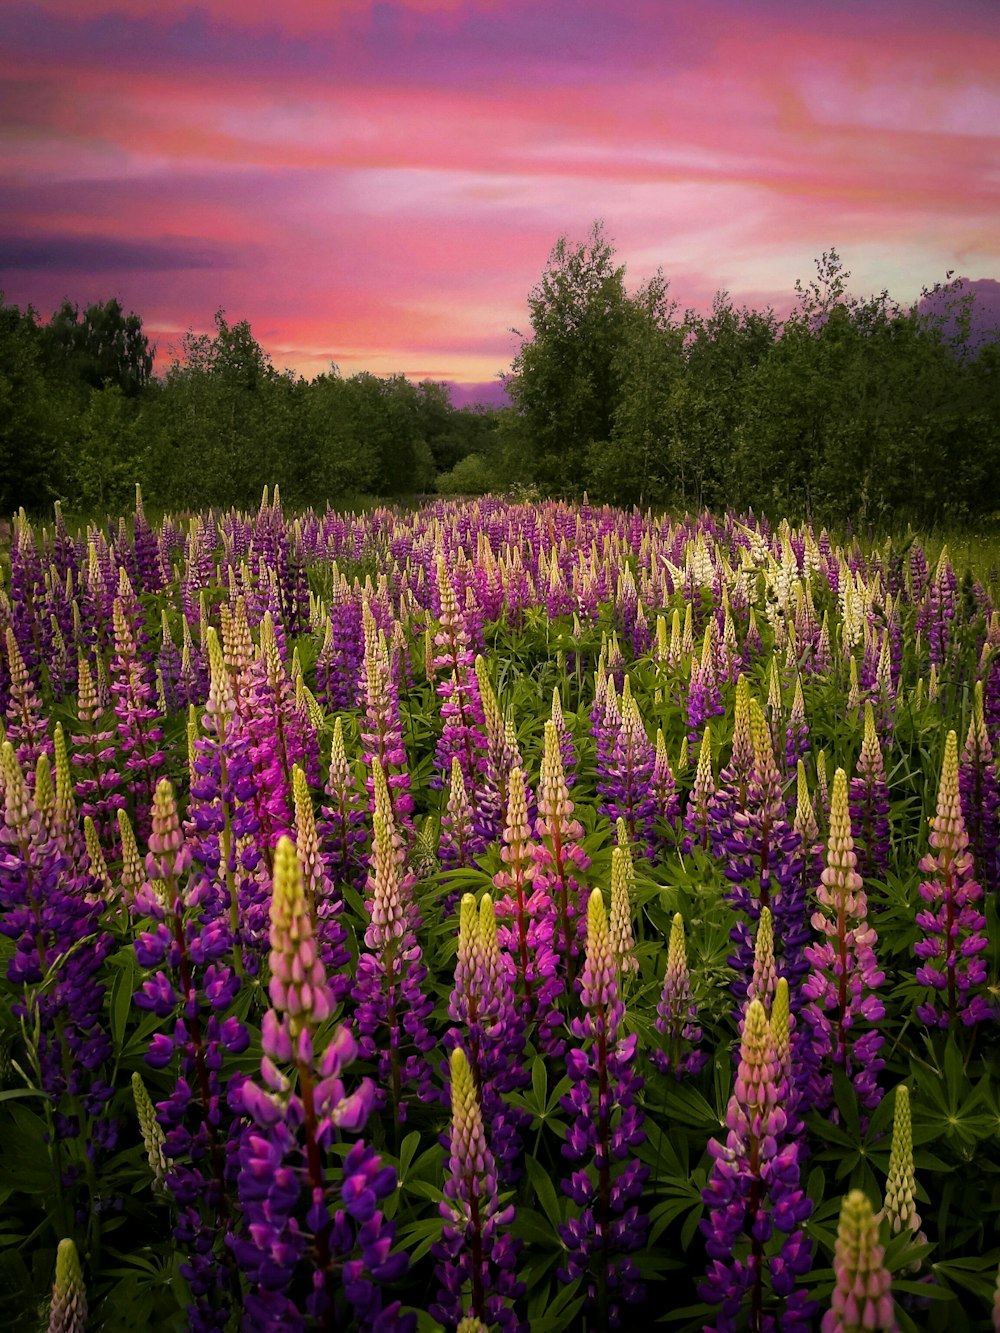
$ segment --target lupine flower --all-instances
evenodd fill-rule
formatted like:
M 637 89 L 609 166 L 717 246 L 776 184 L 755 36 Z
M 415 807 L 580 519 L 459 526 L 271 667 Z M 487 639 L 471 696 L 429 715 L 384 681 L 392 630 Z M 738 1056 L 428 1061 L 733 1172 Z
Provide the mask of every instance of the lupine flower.
M 750 923 L 758 920 L 762 907 L 770 907 L 780 942 L 780 970 L 795 986 L 807 968 L 803 950 L 809 935 L 807 923 L 799 837 L 786 817 L 781 778 L 776 764 L 766 719 L 755 699 L 749 702 L 749 716 L 755 762 L 747 790 L 746 810 L 731 812 L 731 830 L 723 843 L 727 859 L 725 874 L 732 884 L 728 894 L 731 904 L 747 918 L 738 920 L 730 933 L 735 946 L 730 962 L 737 974 L 732 990 L 742 1001 L 752 968 L 754 951 Z
M 336 1001 L 343 999 L 349 989 L 350 979 L 345 970 L 350 958 L 347 942 L 347 929 L 342 920 L 343 899 L 326 872 L 305 772 L 296 764 L 293 769 L 293 794 L 295 813 L 296 852 L 300 863 L 313 931 L 320 948 L 323 964 L 330 979 L 328 983 Z
M 432 1246 L 439 1290 L 429 1313 L 447 1327 L 459 1327 L 468 1312 L 475 1318 L 509 1333 L 526 1328 L 517 1317 L 510 1303 L 524 1293 L 524 1284 L 516 1279 L 516 1262 L 520 1246 L 508 1231 L 516 1213 L 512 1204 L 501 1206 L 493 1156 L 487 1142 L 482 1113 L 471 1069 L 461 1047 L 455 1047 L 450 1056 L 451 1116 L 450 1146 L 441 1212 L 444 1222 L 442 1238 Z
M 88 1315 L 88 1304 L 82 1269 L 74 1240 L 67 1238 L 60 1241 L 57 1249 L 56 1268 L 49 1314 L 48 1333 L 85 1333 Z
M 683 826 L 686 832 L 681 849 L 686 855 L 696 846 L 704 850 L 709 849 L 713 822 L 711 812 L 712 800 L 715 790 L 711 753 L 711 724 L 706 722 L 699 749 L 698 765 L 694 785 L 688 801 L 683 820 Z
M 558 734 L 554 723 L 550 720 L 545 723 L 544 746 L 538 794 L 538 816 L 535 826 L 537 841 L 532 848 L 534 896 L 539 895 L 539 933 L 544 932 L 543 919 L 549 923 L 548 942 L 554 954 L 561 977 L 571 985 L 576 973 L 575 960 L 580 952 L 578 939 L 579 887 L 577 876 L 588 868 L 589 860 L 582 847 L 583 827 L 573 816 L 574 806 L 570 798 L 563 771 Z
M 237 1092 L 236 1102 L 255 1124 L 241 1139 L 239 1188 L 246 1230 L 229 1242 L 242 1268 L 254 1284 L 245 1301 L 244 1327 L 305 1329 L 307 1319 L 335 1328 L 352 1315 L 363 1329 L 411 1330 L 416 1320 L 400 1315 L 398 1301 L 383 1306 L 382 1284 L 399 1279 L 409 1266 L 406 1254 L 391 1254 L 396 1228 L 376 1207 L 396 1188 L 396 1173 L 359 1139 L 344 1157 L 338 1189 L 329 1187 L 324 1157 L 343 1131 L 354 1134 L 363 1129 L 376 1100 L 374 1084 L 366 1078 L 349 1094 L 341 1075 L 357 1055 L 357 1045 L 346 1027 L 338 1027 L 321 1054 L 314 1046 L 317 1029 L 332 1013 L 334 1001 L 313 931 L 298 854 L 289 839 L 283 837 L 276 847 L 270 935 L 270 1008 L 262 1023 L 262 1086 L 247 1080 Z M 289 1291 L 299 1270 L 308 1274 L 303 1302 Z M 297 1090 L 279 1066 L 293 1067 Z
M 620 983 L 625 976 L 638 974 L 639 962 L 635 954 L 635 946 L 632 923 L 632 897 L 634 890 L 635 875 L 627 828 L 624 819 L 618 818 L 616 825 L 617 846 L 612 849 L 611 872 L 611 906 L 610 927 L 612 947 Z
M 165 1136 L 156 1116 L 155 1108 L 139 1072 L 133 1071 L 131 1078 L 134 1103 L 148 1162 L 153 1179 L 152 1186 L 154 1193 L 161 1193 L 165 1187 L 166 1159 L 164 1148 Z
M 707 1061 L 707 1053 L 697 1049 L 703 1033 L 697 1022 L 697 1007 L 693 1000 L 687 960 L 683 918 L 678 911 L 673 918 L 668 946 L 666 969 L 655 1024 L 656 1029 L 664 1039 L 663 1047 L 652 1051 L 651 1060 L 662 1073 L 672 1073 L 678 1080 L 685 1074 L 695 1075 Z
M 985 723 L 983 683 L 978 679 L 975 685 L 973 711 L 959 769 L 959 790 L 969 836 L 969 850 L 985 893 L 995 892 L 1000 885 L 1000 859 L 998 855 L 998 809 L 1000 805 L 1000 790 L 991 742 Z
M 426 1024 L 434 1002 L 422 990 L 427 971 L 408 907 L 413 885 L 403 883 L 394 845 L 388 792 L 376 792 L 377 807 L 373 819 L 374 832 L 372 856 L 366 888 L 366 907 L 369 919 L 352 989 L 361 1050 L 367 1059 L 377 1055 L 380 1087 L 391 1093 L 393 1113 L 400 1122 L 406 1118 L 407 1103 L 403 1092 L 412 1087 L 422 1099 L 430 1098 L 431 1076 L 425 1053 L 435 1044 Z
M 611 769 L 606 781 L 606 800 L 601 809 L 613 823 L 619 818 L 624 819 L 632 842 L 645 856 L 652 858 L 654 854 L 653 824 L 656 812 L 656 800 L 651 787 L 656 753 L 649 741 L 639 710 L 626 681 L 622 699 L 621 715 L 611 757 Z
M 820 907 L 812 916 L 812 926 L 822 939 L 806 948 L 806 957 L 814 969 L 803 983 L 803 992 L 809 1001 L 804 1013 L 812 1030 L 816 1056 L 828 1056 L 852 1078 L 861 1105 L 873 1110 L 882 1096 L 876 1079 L 884 1063 L 877 1057 L 884 1040 L 877 1026 L 884 1015 L 884 1005 L 874 992 L 885 981 L 874 952 L 878 937 L 867 917 L 867 899 L 857 870 L 844 769 L 838 769 L 834 778 L 826 863 L 816 894 Z M 829 1106 L 832 1076 L 822 1067 L 814 1076 L 814 1101 L 819 1109 Z
M 128 775 L 127 787 L 133 798 L 136 825 L 143 837 L 149 832 L 149 818 L 157 777 L 166 762 L 161 745 L 163 737 L 158 710 L 153 704 L 155 689 L 149 670 L 138 649 L 134 625 L 127 614 L 124 599 L 120 596 L 115 599 L 113 610 L 115 650 L 112 666 L 112 690 L 123 767 Z
M 636 1303 L 644 1295 L 637 1268 L 629 1255 L 644 1244 L 647 1222 L 637 1207 L 648 1172 L 634 1153 L 645 1138 L 637 1095 L 643 1083 L 633 1067 L 638 1034 L 622 1037 L 620 1028 L 624 1007 L 620 999 L 608 923 L 601 889 L 593 889 L 588 902 L 586 950 L 581 976 L 580 1001 L 587 1015 L 572 1020 L 569 1028 L 579 1043 L 567 1053 L 566 1066 L 573 1088 L 560 1102 L 571 1121 L 561 1155 L 577 1167 L 561 1186 L 581 1212 L 558 1229 L 567 1251 L 565 1266 L 558 1271 L 563 1281 L 586 1278 L 587 1307 L 595 1314 L 599 1325 L 619 1328 L 624 1304 Z
M 136 1006 L 157 1016 L 164 1026 L 172 1020 L 173 1030 L 154 1034 L 145 1059 L 153 1069 L 177 1068 L 176 1082 L 170 1095 L 156 1106 L 164 1136 L 164 1151 L 169 1160 L 165 1183 L 176 1207 L 174 1234 L 185 1256 L 180 1268 L 193 1295 L 186 1314 L 192 1330 L 215 1329 L 229 1314 L 229 1300 L 222 1283 L 227 1258 L 217 1245 L 230 1231 L 230 1188 L 235 1180 L 235 1155 L 239 1145 L 220 1072 L 225 1054 L 240 1055 L 250 1040 L 245 1025 L 228 1012 L 239 990 L 239 977 L 226 961 L 233 949 L 226 902 L 205 877 L 189 875 L 193 855 L 184 837 L 172 788 L 165 778 L 157 786 L 146 867 L 149 882 L 138 896 L 134 908 L 150 917 L 150 927 L 136 933 L 135 957 L 148 976 L 134 998 Z
M 799 1184 L 800 1144 L 790 1136 L 786 1105 L 788 1088 L 766 1014 L 760 1001 L 752 998 L 744 1011 L 738 1070 L 726 1117 L 727 1141 L 711 1140 L 707 1148 L 714 1161 L 710 1181 L 703 1194 L 708 1213 L 701 1223 L 710 1263 L 699 1292 L 703 1299 L 720 1307 L 712 1326 L 721 1333 L 743 1327 L 742 1317 L 748 1314 L 751 1328 L 779 1327 L 806 1333 L 815 1310 L 806 1290 L 795 1282 L 809 1271 L 812 1249 L 802 1227 L 813 1207 Z
M 874 712 L 870 701 L 865 702 L 864 738 L 857 768 L 858 776 L 852 779 L 850 786 L 850 804 L 852 828 L 858 834 L 858 870 L 863 878 L 876 878 L 884 874 L 888 862 L 889 842 L 889 800 L 882 753 L 875 724 Z
M 909 1092 L 905 1084 L 899 1084 L 895 1093 L 893 1132 L 884 1204 L 884 1212 L 894 1236 L 905 1230 L 915 1234 L 919 1229 L 921 1220 L 916 1208 L 916 1186 L 913 1153 Z
M 441 711 L 444 726 L 436 751 L 436 762 L 442 777 L 450 773 L 452 756 L 458 756 L 470 799 L 474 801 L 479 788 L 486 747 L 483 710 L 474 668 L 474 655 L 469 647 L 470 640 L 444 557 L 438 559 L 437 578 L 441 606 L 440 629 L 433 639 L 438 649 L 433 661 L 434 670 L 444 671 L 447 677 L 436 687 L 443 700 Z
M 917 1008 L 918 1015 L 927 1025 L 945 1028 L 960 1019 L 967 1027 L 990 1016 L 990 1003 L 982 992 L 987 978 L 985 918 L 977 906 L 983 891 L 975 880 L 959 790 L 957 740 L 955 732 L 949 730 L 946 741 L 936 814 L 931 820 L 930 850 L 921 860 L 920 869 L 927 877 L 917 890 L 928 907 L 918 912 L 916 920 L 925 937 L 914 944 L 914 951 L 923 964 L 916 970 L 917 981 L 931 989 L 931 997 Z
M 897 1325 L 891 1295 L 891 1275 L 883 1264 L 884 1253 L 878 1239 L 878 1224 L 867 1196 L 860 1190 L 852 1190 L 842 1201 L 834 1259 L 835 1286 L 831 1298 L 831 1308 L 822 1316 L 821 1333 L 896 1333 Z

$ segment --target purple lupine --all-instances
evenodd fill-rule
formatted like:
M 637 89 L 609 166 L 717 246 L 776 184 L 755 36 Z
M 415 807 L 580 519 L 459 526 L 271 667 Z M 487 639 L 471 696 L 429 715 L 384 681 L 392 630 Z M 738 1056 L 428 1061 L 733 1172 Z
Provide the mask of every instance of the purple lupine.
M 745 813 L 751 780 L 754 772 L 754 752 L 750 721 L 750 701 L 749 682 L 745 676 L 739 675 L 736 685 L 731 752 L 728 764 L 722 769 L 710 795 L 710 816 L 711 842 L 714 853 L 719 857 L 725 856 L 725 840 L 731 831 L 733 813 Z
M 650 783 L 651 792 L 654 800 L 656 817 L 673 838 L 680 812 L 680 803 L 675 779 L 670 765 L 662 728 L 657 728 L 654 762 Z
M 975 684 L 973 712 L 959 768 L 959 790 L 969 838 L 969 850 L 985 894 L 996 892 L 1000 886 L 1000 856 L 998 852 L 998 809 L 1000 805 L 1000 786 L 988 731 L 985 722 L 983 684 L 979 679 Z
M 687 854 L 696 846 L 707 852 L 710 846 L 713 821 L 711 809 L 715 786 L 712 765 L 712 740 L 710 723 L 706 723 L 699 747 L 699 757 L 694 784 L 688 800 L 682 822 L 685 833 L 681 846 L 682 853 Z
M 853 1083 L 861 1106 L 872 1111 L 882 1097 L 877 1078 L 884 1062 L 878 1057 L 884 1038 L 877 1025 L 884 1016 L 884 1005 L 875 992 L 884 980 L 875 955 L 877 935 L 867 916 L 867 900 L 856 864 L 845 771 L 839 768 L 834 777 L 825 867 L 816 894 L 820 907 L 812 916 L 812 926 L 821 938 L 806 948 L 806 956 L 813 969 L 801 987 L 808 1002 L 803 1012 L 812 1034 L 814 1048 L 821 1062 L 812 1074 L 814 1106 L 822 1110 L 830 1106 L 832 1091 L 831 1064 L 842 1068 Z
M 305 774 L 299 765 L 293 767 L 293 794 L 295 818 L 295 844 L 301 870 L 312 932 L 317 941 L 329 988 L 336 1003 L 342 1001 L 350 990 L 350 977 L 346 970 L 351 958 L 347 942 L 349 933 L 342 919 L 344 903 L 340 890 L 328 874 L 322 852 L 310 794 Z
M 722 1333 L 746 1326 L 757 1333 L 773 1328 L 806 1333 L 816 1310 L 805 1287 L 795 1285 L 811 1267 L 811 1245 L 803 1229 L 813 1207 L 799 1183 L 802 1146 L 790 1133 L 786 1104 L 790 1090 L 765 1010 L 759 1000 L 749 1000 L 744 1013 L 737 1076 L 726 1114 L 727 1140 L 711 1139 L 707 1148 L 713 1160 L 711 1176 L 702 1196 L 708 1212 L 701 1223 L 710 1262 L 699 1291 L 703 1300 L 720 1307 L 710 1327 Z
M 550 932 L 548 942 L 555 955 L 559 974 L 570 987 L 576 974 L 576 960 L 579 954 L 580 911 L 578 875 L 586 871 L 590 863 L 582 845 L 583 827 L 573 816 L 574 809 L 565 780 L 557 730 L 551 719 L 545 723 L 543 752 L 537 801 L 539 814 L 535 824 L 536 841 L 532 848 L 532 868 L 533 896 L 539 895 L 545 910 L 539 912 L 539 927 L 547 920 Z
M 619 817 L 625 821 L 631 843 L 649 860 L 655 855 L 653 828 L 657 804 L 651 786 L 656 753 L 649 740 L 639 709 L 626 679 L 617 734 L 611 756 L 611 768 L 607 780 L 606 800 L 599 809 L 614 823 Z
M 884 1264 L 884 1250 L 879 1241 L 879 1225 L 865 1192 L 855 1189 L 842 1200 L 834 1256 L 834 1284 L 830 1308 L 823 1314 L 820 1333 L 897 1333 L 898 1327 L 891 1295 L 892 1276 Z
M 524 1111 L 506 1103 L 503 1094 L 525 1083 L 529 1077 L 523 1067 L 525 1023 L 516 1009 L 512 984 L 515 966 L 510 955 L 500 951 L 492 897 L 485 893 L 477 909 L 473 895 L 465 894 L 461 899 L 454 985 L 447 1010 L 455 1025 L 445 1036 L 445 1046 L 449 1051 L 459 1044 L 467 1055 L 487 1127 L 488 1138 L 504 1183 L 513 1183 L 519 1176 L 523 1150 L 520 1133 L 531 1120 Z
M 865 702 L 864 738 L 857 766 L 857 776 L 850 782 L 850 808 L 852 829 L 857 833 L 858 872 L 865 878 L 881 878 L 884 874 L 888 863 L 889 843 L 889 799 L 882 752 L 875 723 L 874 711 L 870 701 Z
M 116 815 L 125 805 L 125 797 L 118 789 L 121 780 L 115 764 L 116 751 L 114 730 L 102 728 L 103 711 L 99 703 L 89 664 L 84 656 L 79 661 L 79 679 L 77 711 L 79 729 L 71 734 L 73 748 L 72 763 L 79 770 L 75 786 L 81 814 L 92 818 L 99 836 L 109 851 L 114 850 L 117 834 Z
M 0 745 L 0 789 L 4 798 L 0 826 L 0 933 L 12 941 L 4 975 L 15 991 L 9 1012 L 26 1026 L 37 1083 L 47 1102 L 52 1137 L 56 1144 L 73 1139 L 77 1148 L 64 1160 L 60 1189 L 72 1186 L 85 1171 L 88 1191 L 98 1192 L 96 1164 L 102 1150 L 113 1147 L 118 1127 L 106 1114 L 114 1090 L 105 1078 L 105 1061 L 111 1056 L 111 1042 L 103 1021 L 104 986 L 98 978 L 113 947 L 112 937 L 100 925 L 104 902 L 91 891 L 98 886 L 68 858 L 54 829 L 55 803 L 45 754 L 40 755 L 34 795 L 30 792 L 10 741 Z
M 697 1007 L 692 996 L 690 974 L 688 969 L 683 918 L 679 912 L 673 916 L 668 946 L 666 968 L 654 1026 L 663 1039 L 663 1045 L 651 1053 L 651 1059 L 659 1072 L 672 1074 L 676 1079 L 698 1073 L 707 1061 L 707 1052 L 698 1049 L 703 1033 L 697 1022 Z
M 30 785 L 34 778 L 34 768 L 39 755 L 43 752 L 51 756 L 52 746 L 43 712 L 41 699 L 31 679 L 13 630 L 8 626 L 5 636 L 7 661 L 9 676 L 9 700 L 6 711 L 6 740 L 14 746 L 16 758 Z
M 366 909 L 369 918 L 351 992 L 356 1005 L 355 1019 L 363 1054 L 369 1059 L 377 1056 L 380 1087 L 390 1093 L 394 1118 L 402 1123 L 407 1117 L 407 1095 L 411 1089 L 422 1101 L 431 1098 L 431 1071 L 425 1054 L 435 1044 L 427 1023 L 434 1002 L 422 989 L 427 972 L 409 908 L 413 885 L 404 883 L 396 850 L 387 788 L 376 786 L 373 847 L 366 890 Z
M 126 786 L 132 797 L 135 822 L 142 836 L 149 832 L 149 820 L 157 777 L 166 763 L 162 746 L 163 736 L 158 709 L 154 706 L 155 690 L 149 670 L 138 649 L 135 626 L 126 613 L 125 601 L 118 596 L 113 603 L 113 620 L 115 649 L 111 672 L 111 691 L 115 699 L 114 707 L 123 766 L 127 773 Z
M 442 816 L 439 855 L 442 866 L 448 870 L 470 865 L 474 854 L 478 849 L 475 844 L 473 830 L 473 812 L 466 789 L 458 754 L 452 756 L 451 777 L 446 807 Z M 453 910 L 454 896 L 449 894 L 445 907 L 448 912 Z
M 985 919 L 978 906 L 983 891 L 975 879 L 959 790 L 957 737 L 954 731 L 947 732 L 936 814 L 931 818 L 930 851 L 921 859 L 919 868 L 926 877 L 917 890 L 928 906 L 917 913 L 916 922 L 925 938 L 917 940 L 913 949 L 922 962 L 916 973 L 918 983 L 931 989 L 929 998 L 916 1009 L 919 1016 L 928 1026 L 946 1028 L 960 1020 L 967 1027 L 990 1016 L 991 1008 L 984 991 L 987 977 Z
M 728 893 L 729 902 L 747 918 L 738 920 L 730 932 L 735 948 L 729 962 L 738 971 L 732 990 L 742 1001 L 751 975 L 754 953 L 750 923 L 758 920 L 762 907 L 770 907 L 781 940 L 780 970 L 794 987 L 808 967 L 802 951 L 809 937 L 801 869 L 800 838 L 786 817 L 781 783 L 764 714 L 754 699 L 749 702 L 749 717 L 755 763 L 747 790 L 746 811 L 733 810 L 730 832 L 723 843 L 727 859 L 724 871 L 732 886 Z
M 392 1253 L 396 1223 L 387 1220 L 377 1206 L 396 1189 L 396 1175 L 362 1139 L 354 1142 L 343 1161 L 337 1186 L 331 1188 L 325 1158 L 344 1132 L 354 1135 L 363 1130 L 376 1101 L 375 1085 L 366 1078 L 349 1094 L 342 1074 L 357 1056 L 358 1046 L 347 1028 L 338 1025 L 322 1050 L 315 1048 L 317 1029 L 332 1013 L 335 1004 L 312 925 L 299 854 L 288 838 L 281 838 L 275 850 L 274 886 L 270 915 L 270 1007 L 262 1022 L 261 1084 L 246 1079 L 233 1097 L 253 1125 L 240 1139 L 238 1184 L 243 1223 L 228 1243 L 252 1286 L 244 1301 L 243 1328 L 252 1329 L 338 1328 L 352 1318 L 362 1330 L 412 1330 L 416 1318 L 401 1315 L 399 1301 L 383 1305 L 382 1286 L 403 1276 L 409 1264 L 406 1253 Z
M 323 805 L 322 842 L 329 876 L 336 882 L 349 882 L 359 886 L 363 885 L 365 874 L 365 846 L 368 836 L 365 804 L 346 757 L 342 718 L 338 715 L 335 721 L 327 780 L 324 791 L 329 803 Z
M 392 799 L 393 816 L 398 832 L 411 842 L 413 837 L 412 811 L 414 807 L 400 718 L 398 682 L 392 666 L 384 635 L 380 632 L 368 602 L 363 606 L 364 658 L 361 682 L 361 694 L 364 704 L 364 717 L 361 724 L 362 758 L 369 768 L 376 759 L 384 771 Z M 374 789 L 370 783 L 368 789 L 370 811 L 374 809 Z
M 442 697 L 441 714 L 444 726 L 436 750 L 436 762 L 442 782 L 450 773 L 452 756 L 458 756 L 470 801 L 475 802 L 485 761 L 486 742 L 483 709 L 474 668 L 474 656 L 469 647 L 469 636 L 444 557 L 440 556 L 437 567 L 437 584 L 441 604 L 440 627 L 433 640 L 438 650 L 433 659 L 434 670 L 445 672 L 446 678 L 437 685 L 437 693 Z
M 257 975 L 267 928 L 267 886 L 260 877 L 261 856 L 257 841 L 259 830 L 251 740 L 237 716 L 231 676 L 226 667 L 215 630 L 210 625 L 206 632 L 210 673 L 208 695 L 201 723 L 204 735 L 195 734 L 191 767 L 191 798 L 188 815 L 190 853 L 215 884 L 226 905 L 235 969 Z
M 60 1239 L 57 1251 L 55 1273 L 49 1312 L 48 1333 L 85 1333 L 88 1316 L 88 1303 L 82 1268 L 76 1246 L 71 1238 Z
M 488 1327 L 499 1327 L 503 1333 L 527 1333 L 528 1325 L 519 1319 L 512 1303 L 526 1291 L 515 1272 L 520 1244 L 509 1232 L 516 1213 L 513 1204 L 500 1204 L 495 1160 L 488 1144 L 481 1106 L 470 1066 L 461 1045 L 454 1047 L 449 1062 L 452 1117 L 444 1196 L 439 1208 L 444 1222 L 441 1239 L 432 1246 L 438 1290 L 429 1314 L 447 1329 L 457 1329 L 465 1318 L 479 1319 Z
M 546 896 L 535 893 L 531 880 L 533 868 L 530 826 L 524 778 L 521 768 L 513 768 L 508 780 L 508 799 L 500 852 L 501 866 L 492 879 L 498 894 L 494 910 L 500 921 L 499 934 L 501 944 L 515 962 L 514 989 L 515 1003 L 525 1024 L 533 1023 L 537 1014 L 550 1017 L 557 1023 L 562 1021 L 554 1002 L 564 986 L 556 973 L 556 961 L 551 942 L 551 920 Z
M 621 1028 L 624 1008 L 619 996 L 611 939 L 601 889 L 593 889 L 588 902 L 585 961 L 581 972 L 580 1000 L 586 1016 L 570 1020 L 570 1029 L 577 1042 L 566 1054 L 566 1069 L 573 1088 L 560 1102 L 570 1121 L 561 1155 L 575 1168 L 560 1184 L 580 1212 L 558 1228 L 568 1254 L 558 1274 L 563 1281 L 584 1280 L 587 1307 L 599 1329 L 620 1327 L 623 1305 L 638 1303 L 644 1294 L 637 1267 L 629 1256 L 644 1244 L 647 1222 L 638 1206 L 648 1169 L 640 1163 L 635 1152 L 646 1138 L 637 1097 L 643 1082 L 633 1067 L 638 1034 L 623 1035 Z
M 134 944 L 136 959 L 148 975 L 133 1002 L 173 1028 L 153 1035 L 145 1059 L 153 1069 L 175 1071 L 177 1078 L 169 1095 L 156 1106 L 169 1164 L 165 1185 L 175 1204 L 174 1236 L 184 1255 L 180 1268 L 193 1298 L 186 1311 L 189 1329 L 206 1331 L 224 1327 L 232 1307 L 235 1277 L 224 1241 L 230 1231 L 239 1139 L 221 1071 L 225 1055 L 240 1055 L 250 1043 L 245 1025 L 229 1012 L 240 990 L 240 978 L 227 962 L 233 947 L 228 922 L 228 904 L 206 876 L 191 873 L 192 853 L 184 838 L 170 782 L 161 778 L 156 790 L 146 866 L 148 881 L 133 908 L 150 918 L 149 928 L 138 931 Z M 238 1088 L 239 1079 L 230 1084 L 230 1094 Z
M 797 677 L 794 694 L 785 736 L 785 759 L 786 769 L 790 772 L 794 771 L 798 762 L 805 756 L 809 748 L 809 729 L 805 714 L 804 700 L 801 683 L 801 677 Z

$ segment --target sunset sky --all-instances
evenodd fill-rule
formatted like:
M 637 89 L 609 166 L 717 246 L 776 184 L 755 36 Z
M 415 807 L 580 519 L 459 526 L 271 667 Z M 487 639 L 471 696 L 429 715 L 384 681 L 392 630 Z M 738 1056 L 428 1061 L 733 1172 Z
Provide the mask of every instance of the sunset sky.
M 884 287 L 905 303 L 951 271 L 972 278 L 1000 277 L 1000 5 L 990 0 L 501 0 L 99 0 L 0 0 L 0 284 L 7 300 L 50 314 L 65 295 L 82 304 L 114 295 L 141 314 L 165 364 L 183 329 L 210 330 L 215 309 L 247 320 L 276 365 L 312 376 L 336 361 L 345 375 L 364 370 L 480 385 L 507 368 L 527 318 L 526 298 L 559 234 L 582 240 L 601 216 L 632 287 L 662 265 L 680 305 L 706 309 L 720 286 L 742 302 L 788 310 L 796 277 L 810 278 L 814 256 L 835 245 L 860 296 Z

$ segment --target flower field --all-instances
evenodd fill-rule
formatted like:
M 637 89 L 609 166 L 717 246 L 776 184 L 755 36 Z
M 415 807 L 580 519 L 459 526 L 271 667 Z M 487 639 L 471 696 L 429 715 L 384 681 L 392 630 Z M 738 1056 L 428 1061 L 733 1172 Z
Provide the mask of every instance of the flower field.
M 288 515 L 266 491 L 258 514 L 216 511 L 149 524 L 143 512 L 79 533 L 16 519 L 0 602 L 0 1292 L 0 1327 L 21 1330 L 588 1330 L 1000 1330 L 1000 960 L 997 749 L 1000 741 L 1000 616 L 996 575 L 981 583 L 910 540 L 869 543 L 741 515 L 674 517 L 558 503 L 439 503 L 422 509 Z

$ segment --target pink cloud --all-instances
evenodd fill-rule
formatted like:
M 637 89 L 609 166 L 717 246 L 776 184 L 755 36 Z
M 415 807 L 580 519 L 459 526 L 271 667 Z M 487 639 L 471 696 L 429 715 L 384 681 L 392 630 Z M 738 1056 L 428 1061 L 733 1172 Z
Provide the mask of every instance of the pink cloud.
M 951 267 L 984 277 L 1000 264 L 996 225 L 1000 148 L 1000 26 L 975 2 L 941 10 L 927 3 L 809 7 L 786 0 L 609 6 L 596 0 L 554 0 L 551 5 L 422 0 L 376 6 L 367 0 L 321 7 L 299 0 L 160 4 L 152 14 L 146 0 L 54 0 L 15 9 L 0 67 L 0 240 L 20 263 L 0 269 L 7 297 L 51 307 L 66 293 L 88 300 L 108 293 L 108 281 L 157 328 L 209 327 L 215 307 L 249 319 L 276 357 L 310 374 L 328 364 L 488 381 L 513 353 L 510 325 L 526 326 L 525 299 L 559 233 L 581 238 L 600 215 L 636 282 L 662 264 L 681 303 L 705 307 L 720 285 L 742 299 L 788 306 L 795 277 L 809 277 L 812 256 L 836 243 L 863 290 L 886 285 L 908 300 Z M 124 258 L 117 273 L 108 268 L 108 245 L 118 241 Z M 60 272 L 55 262 L 74 236 L 80 241 Z

